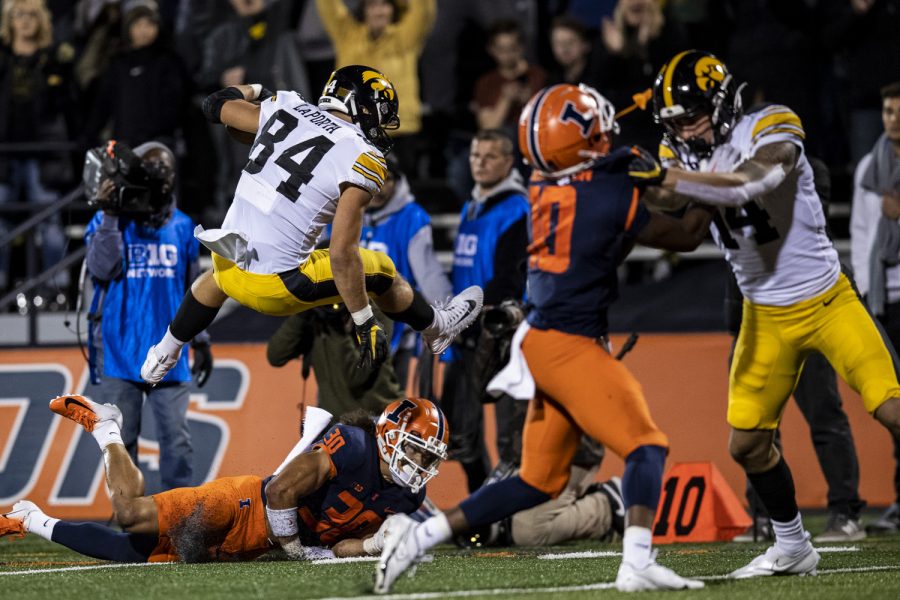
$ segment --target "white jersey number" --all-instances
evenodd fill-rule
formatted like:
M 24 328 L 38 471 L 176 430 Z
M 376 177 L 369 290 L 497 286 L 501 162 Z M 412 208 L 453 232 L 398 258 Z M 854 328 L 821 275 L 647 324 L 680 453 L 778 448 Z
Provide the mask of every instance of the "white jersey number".
M 318 135 L 302 141 L 284 150 L 274 163 L 288 173 L 289 177 L 277 186 L 276 191 L 295 203 L 300 197 L 299 187 L 308 183 L 313 177 L 312 172 L 330 149 L 334 146 L 334 141 L 323 135 Z M 298 119 L 284 110 L 279 110 L 270 117 L 263 127 L 263 131 L 257 138 L 250 152 L 250 157 L 261 147 L 257 155 L 249 160 L 243 170 L 252 175 L 259 174 L 275 150 L 275 145 L 285 140 L 298 124 Z M 293 157 L 305 151 L 310 151 L 299 163 Z M 274 132 L 272 131 L 277 122 L 278 126 Z

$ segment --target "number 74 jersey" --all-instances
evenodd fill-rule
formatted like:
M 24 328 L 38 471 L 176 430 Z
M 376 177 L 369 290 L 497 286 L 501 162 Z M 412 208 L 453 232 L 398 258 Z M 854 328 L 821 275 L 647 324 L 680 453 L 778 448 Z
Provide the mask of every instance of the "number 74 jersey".
M 384 156 L 364 137 L 360 128 L 320 110 L 294 91 L 279 91 L 276 95 L 261 103 L 259 128 L 234 194 L 234 198 L 222 225 L 222 229 L 238 231 L 247 241 L 248 271 L 265 274 L 279 273 L 295 269 L 306 260 L 314 249 L 322 230 L 333 220 L 343 184 L 355 185 L 374 194 L 382 187 L 386 173 Z
M 759 149 L 769 144 L 789 142 L 801 149 L 795 167 L 783 182 L 771 192 L 736 208 L 720 207 L 712 228 L 713 238 L 731 265 L 742 294 L 754 304 L 788 306 L 822 293 L 835 284 L 840 272 L 839 257 L 827 232 L 823 206 L 815 188 L 812 168 L 803 150 L 804 131 L 799 117 L 784 105 L 768 105 L 746 114 L 740 118 L 727 142 L 717 148 L 709 160 L 700 160 L 684 146 L 664 138 L 659 153 L 664 166 L 681 166 L 693 171 L 730 172 L 739 164 L 753 157 Z

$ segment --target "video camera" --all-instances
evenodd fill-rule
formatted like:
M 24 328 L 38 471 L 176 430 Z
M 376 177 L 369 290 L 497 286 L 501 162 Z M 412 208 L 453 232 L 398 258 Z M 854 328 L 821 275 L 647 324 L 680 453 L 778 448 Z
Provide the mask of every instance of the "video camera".
M 83 172 L 83 181 L 88 204 L 93 207 L 118 214 L 122 213 L 138 216 L 149 216 L 165 212 L 171 204 L 173 173 L 171 168 L 163 163 L 142 160 L 128 145 L 111 140 L 106 145 L 90 149 L 86 154 Z M 106 198 L 100 198 L 100 188 L 105 180 L 112 180 L 115 190 Z

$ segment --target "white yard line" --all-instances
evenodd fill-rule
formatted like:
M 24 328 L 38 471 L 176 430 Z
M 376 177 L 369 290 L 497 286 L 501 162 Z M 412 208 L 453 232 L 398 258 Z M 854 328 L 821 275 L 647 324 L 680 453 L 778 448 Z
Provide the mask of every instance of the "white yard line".
M 860 548 L 856 546 L 824 546 L 822 547 L 815 547 L 816 551 L 820 553 L 829 553 L 852 552 L 859 552 Z
M 537 556 L 538 559 L 547 560 L 580 559 L 588 558 L 611 557 L 617 557 L 622 555 L 622 552 L 612 551 L 579 551 L 581 552 L 555 553 L 542 554 Z
M 381 595 L 370 595 L 346 597 L 334 597 L 322 598 L 318 600 L 358 600 L 362 599 L 399 600 L 426 600 L 444 598 L 453 598 L 477 596 L 492 596 L 561 593 L 613 589 L 615 586 L 614 581 L 584 585 L 535 588 L 494 588 L 488 589 L 414 593 Z M 900 570 L 900 565 L 830 569 L 822 569 L 818 571 L 819 575 L 846 573 Z M 727 575 L 715 575 L 694 577 L 706 581 L 728 579 Z
M 17 571 L 0 572 L 0 576 L 24 575 L 41 574 L 63 572 L 92 570 L 116 568 L 139 567 L 147 567 L 152 566 L 174 564 L 166 562 L 158 562 L 154 563 L 114 563 L 97 565 L 79 566 L 64 567 L 58 568 L 36 569 Z

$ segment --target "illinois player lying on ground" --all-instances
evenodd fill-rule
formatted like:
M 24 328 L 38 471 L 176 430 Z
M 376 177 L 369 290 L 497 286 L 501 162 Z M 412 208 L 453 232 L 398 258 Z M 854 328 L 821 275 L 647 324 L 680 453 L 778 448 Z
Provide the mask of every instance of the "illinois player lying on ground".
M 388 406 L 375 423 L 369 415 L 356 414 L 330 428 L 311 449 L 293 458 L 278 474 L 264 479 L 256 476 L 224 477 L 196 487 L 176 489 L 144 497 L 142 475 L 127 453 L 121 439 L 121 414 L 115 406 L 98 404 L 80 395 L 56 397 L 49 405 L 53 411 L 82 425 L 98 442 L 103 453 L 107 480 L 115 515 L 124 533 L 96 523 L 75 523 L 48 517 L 33 503 L 23 499 L 0 519 L 0 535 L 30 532 L 91 557 L 122 562 L 205 561 L 251 560 L 280 546 L 292 560 L 313 557 L 312 547 L 330 547 L 337 557 L 379 553 L 384 540 L 377 532 L 388 514 L 415 512 L 425 499 L 425 483 L 436 475 L 441 461 L 445 459 L 448 433 L 444 416 L 432 402 L 420 399 L 401 399 Z

